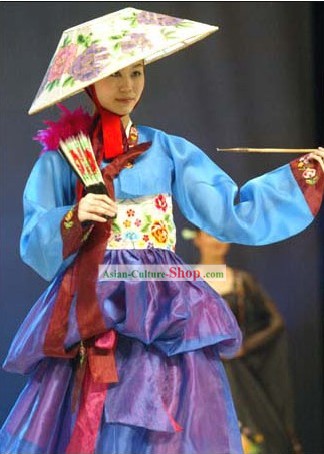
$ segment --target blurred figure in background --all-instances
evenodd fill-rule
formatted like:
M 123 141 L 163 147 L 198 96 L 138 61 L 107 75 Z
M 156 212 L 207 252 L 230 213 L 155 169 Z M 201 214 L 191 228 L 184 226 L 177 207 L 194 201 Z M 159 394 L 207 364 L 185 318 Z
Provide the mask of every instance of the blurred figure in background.
M 245 454 L 302 454 L 302 447 L 295 433 L 294 424 L 293 395 L 289 368 L 287 346 L 287 338 L 283 320 L 275 305 L 267 294 L 260 286 L 252 275 L 244 271 L 226 266 L 226 281 L 214 280 L 206 280 L 212 288 L 222 295 L 229 305 L 236 317 L 243 334 L 243 341 L 241 349 L 235 358 L 224 362 L 238 416 L 241 426 L 242 441 Z M 183 233 L 185 238 L 191 237 L 200 254 L 199 266 L 210 265 L 226 264 L 226 257 L 230 248 L 230 244 L 221 242 L 204 232 L 199 230 Z

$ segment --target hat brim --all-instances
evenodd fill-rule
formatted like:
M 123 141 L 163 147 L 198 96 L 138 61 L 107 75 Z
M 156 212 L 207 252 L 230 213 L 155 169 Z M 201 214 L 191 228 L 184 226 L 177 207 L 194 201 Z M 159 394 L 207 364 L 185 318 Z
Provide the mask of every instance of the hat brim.
M 218 30 L 219 27 L 129 8 L 125 9 L 102 17 L 65 31 L 62 36 L 36 97 L 28 113 L 33 114 L 64 100 L 82 91 L 90 85 L 126 67 L 141 61 L 146 65 L 175 53 L 203 39 Z M 109 35 L 105 31 L 109 29 Z

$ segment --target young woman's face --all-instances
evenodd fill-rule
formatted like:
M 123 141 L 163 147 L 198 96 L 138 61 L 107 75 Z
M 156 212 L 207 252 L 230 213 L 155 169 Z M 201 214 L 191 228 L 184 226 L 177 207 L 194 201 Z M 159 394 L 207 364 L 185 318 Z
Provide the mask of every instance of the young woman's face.
M 95 88 L 98 100 L 103 107 L 108 110 L 123 117 L 129 115 L 132 111 L 141 97 L 144 87 L 145 78 L 144 75 L 144 66 L 142 62 L 140 62 L 125 68 L 95 83 Z

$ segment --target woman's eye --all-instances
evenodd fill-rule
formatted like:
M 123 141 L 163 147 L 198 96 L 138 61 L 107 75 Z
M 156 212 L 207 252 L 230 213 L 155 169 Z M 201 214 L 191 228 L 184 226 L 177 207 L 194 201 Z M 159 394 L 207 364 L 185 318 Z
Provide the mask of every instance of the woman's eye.
M 120 76 L 120 72 L 116 72 L 112 74 L 111 73 L 110 77 L 119 77 Z
M 133 72 L 132 75 L 134 77 L 138 77 L 142 75 L 142 72 L 137 70 Z

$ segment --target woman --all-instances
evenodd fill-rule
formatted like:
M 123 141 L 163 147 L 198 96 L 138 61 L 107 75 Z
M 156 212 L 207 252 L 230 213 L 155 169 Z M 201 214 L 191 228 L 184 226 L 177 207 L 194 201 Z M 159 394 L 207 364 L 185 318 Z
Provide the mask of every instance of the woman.
M 287 349 L 287 342 L 283 319 L 275 305 L 250 273 L 226 266 L 226 281 L 221 281 L 206 279 L 209 284 L 216 291 L 227 301 L 237 320 L 243 334 L 242 347 L 233 359 L 224 362 L 241 428 L 243 445 L 245 454 L 253 452 L 286 454 L 303 452 L 295 434 L 294 425 L 292 387 L 290 376 Z M 221 242 L 200 230 L 192 233 L 194 243 L 200 254 L 199 264 L 197 268 L 203 275 L 204 265 L 226 264 L 226 258 L 230 248 L 230 244 Z
M 234 205 L 237 189 L 235 183 L 199 149 L 184 139 L 148 127 L 131 125 L 130 115 L 141 96 L 144 85 L 143 57 L 85 86 L 97 109 L 88 130 L 110 196 L 84 193 L 71 169 L 57 152 L 44 152 L 34 166 L 24 193 L 25 219 L 21 242 L 22 258 L 51 284 L 29 314 L 16 336 L 5 363 L 6 370 L 29 374 L 31 378 L 0 433 L 0 451 L 14 453 L 95 453 L 232 454 L 241 452 L 240 434 L 225 374 L 219 356 L 232 357 L 240 346 L 241 334 L 234 317 L 224 301 L 205 282 L 149 281 L 97 281 L 98 264 L 169 265 L 182 266 L 182 262 L 175 254 L 175 229 L 172 216 L 172 196 L 176 199 L 184 214 L 194 223 L 224 240 L 252 244 L 264 244 L 284 239 L 304 229 L 311 221 L 320 204 L 323 177 L 319 162 L 324 152 L 318 151 L 314 160 L 304 158 L 248 183 L 241 190 L 242 203 Z M 165 16 L 135 13 L 139 24 L 153 22 L 164 29 L 180 21 Z M 298 181 L 304 182 L 300 166 L 313 169 L 319 182 L 307 188 L 305 199 Z M 272 200 L 275 196 L 274 210 L 256 218 L 255 213 L 262 213 L 263 199 Z M 54 90 L 53 71 L 48 71 L 43 89 Z M 73 44 L 66 37 L 59 51 L 74 52 Z M 81 59 L 67 69 L 75 79 Z M 134 16 L 126 20 L 131 20 L 132 38 L 128 46 L 134 42 Z M 142 35 L 137 50 L 147 43 Z M 83 55 L 92 59 L 89 45 Z M 71 114 L 66 113 L 61 122 L 67 121 Z M 125 43 L 125 30 L 119 39 Z M 129 48 L 115 45 L 117 50 Z M 65 87 L 72 79 L 64 79 Z

